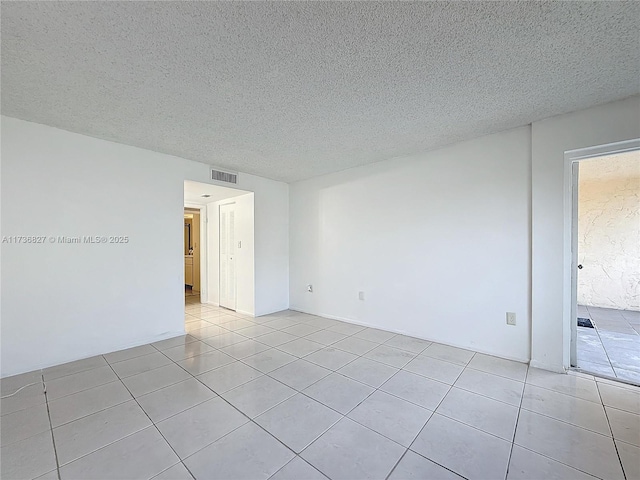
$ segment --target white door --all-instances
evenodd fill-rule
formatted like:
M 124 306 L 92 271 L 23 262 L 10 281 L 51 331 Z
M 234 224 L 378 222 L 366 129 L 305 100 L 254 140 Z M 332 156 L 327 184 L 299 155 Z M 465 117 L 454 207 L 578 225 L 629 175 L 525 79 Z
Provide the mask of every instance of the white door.
M 236 311 L 236 279 L 235 256 L 235 203 L 220 205 L 219 220 L 220 247 L 219 272 L 219 290 L 220 306 Z

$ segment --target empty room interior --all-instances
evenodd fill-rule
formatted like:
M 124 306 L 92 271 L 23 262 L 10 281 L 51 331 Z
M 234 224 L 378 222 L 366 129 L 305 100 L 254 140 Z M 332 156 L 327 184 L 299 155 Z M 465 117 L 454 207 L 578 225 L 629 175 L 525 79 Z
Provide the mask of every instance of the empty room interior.
M 640 479 L 640 3 L 632 1 L 398 2 L 65 2 L 1 0 L 1 133 L 0 479 L 159 480 L 444 480 Z

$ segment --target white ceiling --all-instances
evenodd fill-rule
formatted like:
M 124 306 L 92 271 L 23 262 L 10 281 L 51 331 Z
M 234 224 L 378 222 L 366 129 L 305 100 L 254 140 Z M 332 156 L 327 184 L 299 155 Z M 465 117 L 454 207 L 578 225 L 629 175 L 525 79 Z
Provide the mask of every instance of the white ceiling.
M 252 193 L 247 191 L 237 189 L 218 186 L 196 182 L 188 181 L 184 181 L 184 200 L 185 204 L 205 205 L 209 203 Z M 205 194 L 211 195 L 206 198 L 201 197 Z
M 2 114 L 175 155 L 287 182 L 412 153 L 524 124 L 543 118 L 640 93 L 640 2 L 628 2 L 304 2 L 27 2 L 1 3 L 2 75 Z

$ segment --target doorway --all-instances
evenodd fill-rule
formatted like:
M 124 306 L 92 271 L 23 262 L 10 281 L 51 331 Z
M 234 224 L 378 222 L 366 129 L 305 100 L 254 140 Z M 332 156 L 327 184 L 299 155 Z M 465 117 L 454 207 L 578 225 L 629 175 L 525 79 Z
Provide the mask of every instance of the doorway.
M 255 313 L 254 219 L 254 193 L 234 188 L 189 181 L 184 181 L 185 233 L 184 251 L 185 265 L 185 302 L 193 310 L 204 304 L 228 309 L 252 317 Z M 200 248 L 198 248 L 196 238 L 200 238 Z
M 199 208 L 188 207 L 184 209 L 184 263 L 185 303 L 200 303 L 201 299 L 201 255 L 202 239 L 201 216 Z
M 572 185 L 571 194 L 571 250 L 572 254 L 571 273 L 571 366 L 585 372 L 640 385 L 640 142 L 634 141 L 618 145 L 572 152 L 575 156 L 570 161 Z

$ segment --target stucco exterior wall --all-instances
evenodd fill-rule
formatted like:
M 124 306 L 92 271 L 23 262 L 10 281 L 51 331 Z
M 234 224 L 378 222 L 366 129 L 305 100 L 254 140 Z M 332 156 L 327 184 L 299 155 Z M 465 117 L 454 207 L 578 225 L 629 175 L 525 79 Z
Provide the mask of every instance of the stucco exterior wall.
M 578 304 L 626 310 L 640 310 L 640 151 L 628 153 L 580 161 L 579 168 L 578 218 L 578 262 L 584 266 L 578 273 Z

